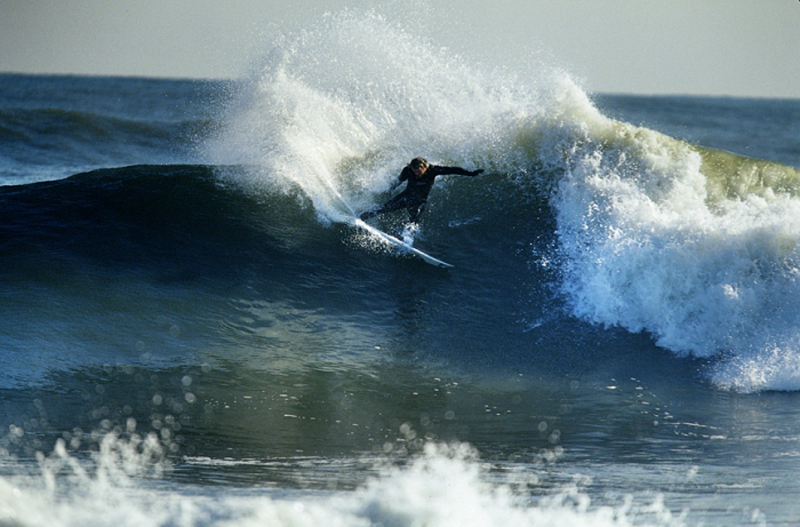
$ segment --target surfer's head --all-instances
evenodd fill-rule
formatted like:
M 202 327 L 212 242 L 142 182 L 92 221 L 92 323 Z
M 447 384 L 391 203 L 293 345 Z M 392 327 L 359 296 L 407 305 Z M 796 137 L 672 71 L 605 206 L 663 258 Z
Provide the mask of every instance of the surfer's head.
M 429 166 L 429 163 L 424 159 L 420 157 L 413 159 L 409 164 L 409 166 L 412 170 L 416 176 L 420 176 L 424 174 Z

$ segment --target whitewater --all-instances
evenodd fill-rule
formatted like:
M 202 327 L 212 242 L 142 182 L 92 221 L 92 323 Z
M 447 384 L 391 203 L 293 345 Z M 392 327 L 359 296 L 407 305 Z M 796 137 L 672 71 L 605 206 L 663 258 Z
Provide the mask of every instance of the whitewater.
M 300 28 L 271 30 L 243 76 L 229 82 L 0 74 L 0 525 L 215 525 L 468 526 L 791 525 L 797 521 L 800 364 L 800 176 L 799 101 L 595 95 L 564 68 L 539 61 L 513 72 L 463 56 L 376 11 L 346 10 L 321 17 Z M 485 170 L 479 178 L 439 177 L 413 242 L 456 267 L 443 270 L 391 249 L 348 224 L 354 216 L 383 202 L 402 167 L 419 155 L 436 164 Z M 400 235 L 406 218 L 400 212 L 369 221 L 387 232 Z

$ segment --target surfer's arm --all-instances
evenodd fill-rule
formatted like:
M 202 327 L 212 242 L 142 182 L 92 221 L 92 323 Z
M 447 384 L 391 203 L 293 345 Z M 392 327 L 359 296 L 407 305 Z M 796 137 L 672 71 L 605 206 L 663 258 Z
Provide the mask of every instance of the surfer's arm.
M 404 180 L 398 178 L 394 181 L 392 183 L 389 189 L 390 193 L 395 191 L 402 183 Z
M 475 171 L 469 171 L 460 167 L 431 166 L 428 170 L 434 170 L 436 176 L 443 175 L 460 175 L 473 177 L 483 173 L 483 169 L 473 170 Z
M 411 175 L 411 171 L 409 167 L 405 167 L 401 172 L 396 180 L 392 182 L 389 191 L 390 193 L 396 190 L 401 184 L 409 179 Z

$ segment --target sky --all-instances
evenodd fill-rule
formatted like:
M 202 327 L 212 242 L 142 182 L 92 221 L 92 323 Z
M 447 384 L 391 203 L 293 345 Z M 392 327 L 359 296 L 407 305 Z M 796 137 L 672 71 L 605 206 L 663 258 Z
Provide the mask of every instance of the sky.
M 571 72 L 588 91 L 599 93 L 664 94 L 800 98 L 800 0 L 372 0 L 52 0 L 0 0 L 0 72 L 112 75 L 189 78 L 230 78 L 240 76 L 255 53 L 267 48 L 264 39 L 279 26 L 284 32 L 346 7 L 375 10 L 414 23 L 412 12 L 426 19 L 426 27 L 433 28 L 425 37 L 462 55 L 524 71 L 543 57 Z

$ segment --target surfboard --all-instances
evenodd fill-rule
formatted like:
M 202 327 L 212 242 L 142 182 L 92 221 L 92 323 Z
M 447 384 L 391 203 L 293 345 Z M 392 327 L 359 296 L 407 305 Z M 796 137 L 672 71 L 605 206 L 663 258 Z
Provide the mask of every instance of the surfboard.
M 455 267 L 451 264 L 447 263 L 432 256 L 410 245 L 398 238 L 382 231 L 368 224 L 360 219 L 356 218 L 352 224 L 357 227 L 362 229 L 379 238 L 385 242 L 403 251 L 413 254 L 429 264 L 442 268 L 450 268 Z

